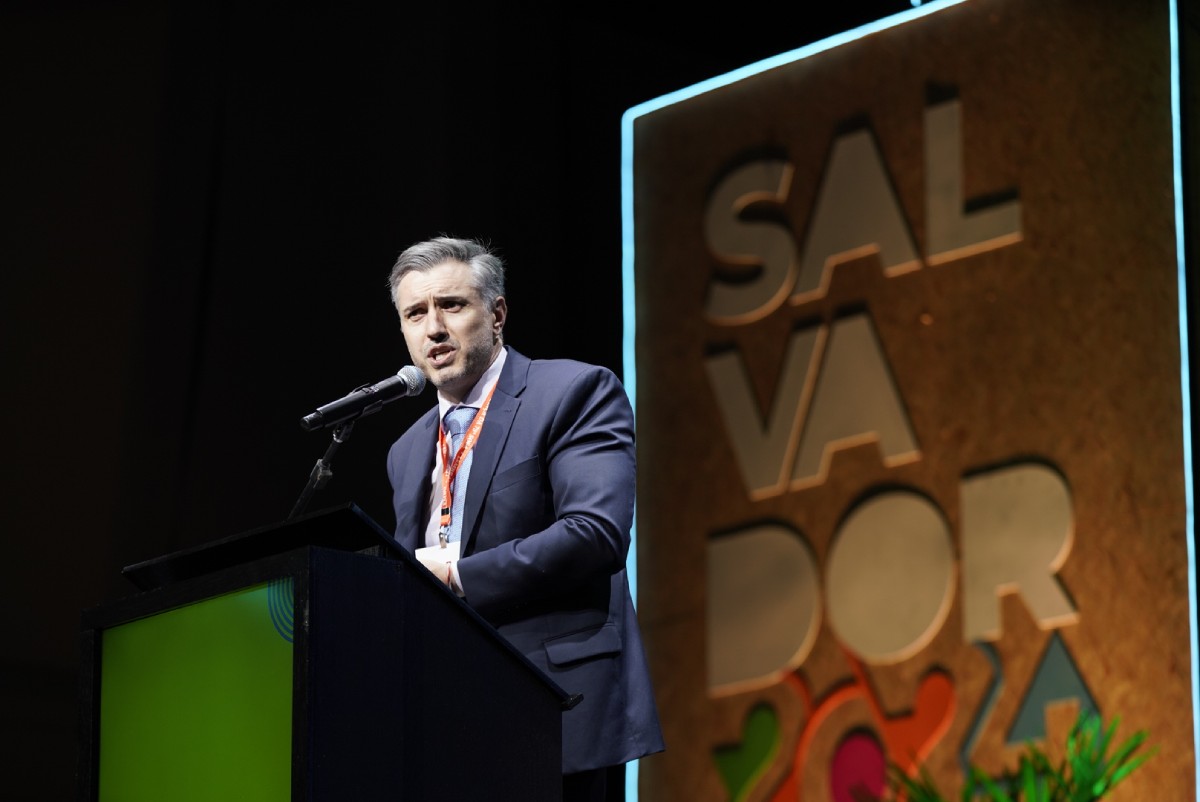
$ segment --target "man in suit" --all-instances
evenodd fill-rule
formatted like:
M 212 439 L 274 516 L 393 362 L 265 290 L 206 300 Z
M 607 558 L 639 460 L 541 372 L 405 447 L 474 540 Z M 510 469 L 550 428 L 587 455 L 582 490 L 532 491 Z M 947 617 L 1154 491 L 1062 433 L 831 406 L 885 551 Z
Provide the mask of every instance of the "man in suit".
M 631 405 L 616 375 L 604 368 L 569 360 L 532 360 L 503 343 L 507 310 L 502 259 L 481 242 L 443 237 L 411 245 L 397 259 L 388 282 L 411 358 L 437 389 L 438 403 L 393 444 L 387 460 L 396 517 L 395 538 L 569 694 L 582 694 L 582 701 L 562 715 L 564 800 L 623 800 L 625 763 L 665 748 L 625 569 L 635 498 L 634 420 Z

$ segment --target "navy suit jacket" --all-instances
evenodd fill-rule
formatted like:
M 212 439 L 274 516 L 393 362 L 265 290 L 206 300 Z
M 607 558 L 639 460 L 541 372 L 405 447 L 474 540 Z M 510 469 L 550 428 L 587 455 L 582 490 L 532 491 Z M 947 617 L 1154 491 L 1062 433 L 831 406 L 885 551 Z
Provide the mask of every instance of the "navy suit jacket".
M 633 412 L 619 379 L 608 369 L 570 360 L 531 360 L 510 347 L 472 457 L 465 505 L 459 574 L 468 603 L 567 693 L 584 695 L 580 703 L 563 714 L 563 773 L 569 773 L 627 762 L 665 748 L 625 568 L 633 520 L 636 478 Z M 410 551 L 424 545 L 438 428 L 436 405 L 394 443 L 387 458 L 396 518 L 395 540 Z

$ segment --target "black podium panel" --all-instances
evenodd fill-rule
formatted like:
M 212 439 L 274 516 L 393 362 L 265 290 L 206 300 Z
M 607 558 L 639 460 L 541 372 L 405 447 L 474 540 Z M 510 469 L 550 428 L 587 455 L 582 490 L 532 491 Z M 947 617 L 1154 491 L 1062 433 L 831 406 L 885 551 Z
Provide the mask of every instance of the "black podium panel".
M 125 567 L 121 573 L 141 590 L 148 590 L 309 545 L 363 553 L 396 555 L 399 550 L 389 534 L 355 504 L 349 504 L 328 508 L 168 554 Z

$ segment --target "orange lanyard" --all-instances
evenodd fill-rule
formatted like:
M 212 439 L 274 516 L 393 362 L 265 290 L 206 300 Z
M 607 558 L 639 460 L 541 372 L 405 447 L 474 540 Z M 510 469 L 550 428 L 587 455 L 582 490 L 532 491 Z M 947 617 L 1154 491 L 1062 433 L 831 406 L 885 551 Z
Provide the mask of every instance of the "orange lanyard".
M 465 434 L 464 440 L 451 463 L 450 456 L 450 444 L 446 439 L 444 426 L 439 424 L 438 443 L 442 464 L 442 475 L 441 479 L 442 497 L 439 526 L 439 538 L 444 546 L 451 519 L 453 484 L 458 471 L 465 458 L 473 448 L 479 436 L 496 385 L 494 384 Z

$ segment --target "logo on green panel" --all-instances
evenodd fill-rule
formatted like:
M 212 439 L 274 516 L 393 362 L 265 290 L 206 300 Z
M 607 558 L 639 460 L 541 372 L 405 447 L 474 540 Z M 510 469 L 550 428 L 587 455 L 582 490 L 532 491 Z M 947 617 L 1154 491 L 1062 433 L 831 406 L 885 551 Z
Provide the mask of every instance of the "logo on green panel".
M 293 582 L 292 576 L 270 581 L 268 585 L 268 604 L 271 621 L 278 634 L 289 643 L 293 643 L 294 633 L 294 605 Z

